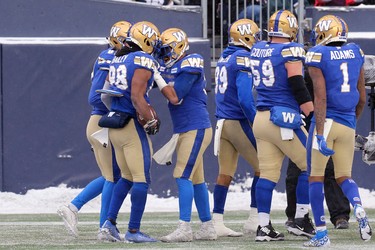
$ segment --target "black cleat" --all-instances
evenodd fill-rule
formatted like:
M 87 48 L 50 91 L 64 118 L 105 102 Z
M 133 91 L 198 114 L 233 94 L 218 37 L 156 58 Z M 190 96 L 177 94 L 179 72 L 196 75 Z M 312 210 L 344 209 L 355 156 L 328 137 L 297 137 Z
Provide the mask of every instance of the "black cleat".
M 314 225 L 312 221 L 309 217 L 309 214 L 307 214 L 302 218 L 297 218 L 293 221 L 295 222 L 287 228 L 287 231 L 291 234 L 298 236 L 305 236 L 309 238 L 312 238 L 316 233 Z
M 349 222 L 344 218 L 341 218 L 337 219 L 337 220 L 335 224 L 335 229 L 348 229 L 349 227 Z
M 271 223 L 269 223 L 269 225 L 263 227 L 259 226 L 258 225 L 256 236 L 256 241 L 259 242 L 263 242 L 268 241 L 266 242 L 273 241 L 283 241 L 284 239 L 284 234 L 277 232 L 273 227 Z
M 285 223 L 285 227 L 287 228 L 293 225 L 294 221 L 294 218 L 288 217 L 287 221 Z

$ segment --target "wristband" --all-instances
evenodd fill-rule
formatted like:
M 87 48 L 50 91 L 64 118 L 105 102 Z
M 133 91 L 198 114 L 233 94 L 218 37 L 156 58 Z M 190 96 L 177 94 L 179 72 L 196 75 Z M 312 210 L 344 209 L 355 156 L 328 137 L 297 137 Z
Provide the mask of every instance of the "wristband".
M 168 86 L 168 85 L 162 77 L 160 73 L 155 73 L 154 76 L 154 80 L 156 83 L 160 91 L 162 91 L 163 88 L 167 86 Z

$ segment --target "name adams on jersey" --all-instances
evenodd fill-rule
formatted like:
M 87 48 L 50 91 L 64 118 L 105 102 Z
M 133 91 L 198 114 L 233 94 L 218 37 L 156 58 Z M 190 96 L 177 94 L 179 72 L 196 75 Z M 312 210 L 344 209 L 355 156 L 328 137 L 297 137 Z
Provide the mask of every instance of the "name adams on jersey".
M 352 59 L 356 58 L 355 52 L 351 49 L 347 50 L 342 50 L 334 51 L 330 51 L 330 60 L 337 60 L 348 59 Z M 309 52 L 306 55 L 306 62 L 320 62 L 322 54 L 323 53 Z

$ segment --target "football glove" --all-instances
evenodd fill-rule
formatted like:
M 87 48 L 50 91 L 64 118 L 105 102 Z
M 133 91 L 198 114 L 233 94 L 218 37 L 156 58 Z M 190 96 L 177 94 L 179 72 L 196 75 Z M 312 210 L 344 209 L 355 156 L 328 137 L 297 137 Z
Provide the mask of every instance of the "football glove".
M 365 150 L 364 149 L 365 145 L 368 140 L 367 138 L 361 135 L 357 134 L 355 136 L 355 143 L 354 147 L 355 151 Z
M 326 156 L 330 156 L 334 154 L 335 152 L 335 151 L 327 147 L 327 144 L 325 139 L 323 135 L 316 135 L 319 151 L 324 155 Z
M 147 134 L 151 135 L 155 135 L 159 130 L 160 126 L 160 121 L 157 119 L 151 119 L 153 120 L 149 120 L 143 127 Z

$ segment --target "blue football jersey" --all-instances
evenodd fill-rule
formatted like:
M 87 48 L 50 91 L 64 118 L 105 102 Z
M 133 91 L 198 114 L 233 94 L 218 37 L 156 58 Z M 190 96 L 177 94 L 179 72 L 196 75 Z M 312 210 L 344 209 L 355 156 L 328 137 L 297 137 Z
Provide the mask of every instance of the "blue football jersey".
M 136 69 L 145 69 L 152 72 L 152 76 L 147 83 L 147 90 L 145 94 L 145 99 L 149 104 L 148 92 L 152 89 L 153 81 L 153 74 L 156 62 L 154 58 L 150 55 L 142 51 L 137 51 L 121 56 L 115 56 L 112 61 L 110 65 L 109 78 L 111 89 L 121 92 L 124 95 L 121 97 L 112 97 L 111 110 L 114 111 L 118 111 L 126 113 L 136 118 L 136 110 L 132 103 L 131 99 L 131 95 L 132 81 L 134 73 Z
M 250 121 L 253 122 L 255 114 L 255 106 L 253 102 L 252 89 L 252 78 L 250 60 L 250 52 L 242 47 L 232 46 L 228 46 L 223 52 L 219 60 L 218 60 L 215 72 L 215 77 L 216 117 L 222 119 L 242 120 L 247 118 L 241 106 L 241 102 L 246 102 L 247 108 L 251 109 Z M 247 92 L 246 98 L 252 100 L 239 100 L 239 92 Z M 237 80 L 238 72 L 245 72 L 246 77 Z
M 197 54 L 189 54 L 177 62 L 170 68 L 161 67 L 160 72 L 167 83 L 175 85 L 180 84 L 185 84 L 175 82 L 176 77 L 183 72 L 187 73 L 198 74 L 199 78 L 193 85 L 188 93 L 182 97 L 182 103 L 179 105 L 173 105 L 169 103 L 168 105 L 174 129 L 174 133 L 183 133 L 191 130 L 202 129 L 211 127 L 209 116 L 206 105 L 207 101 L 207 94 L 205 90 L 206 82 L 204 72 L 204 61 L 201 55 Z
M 115 55 L 116 51 L 110 48 L 109 49 L 103 50 L 98 57 L 95 62 L 91 76 L 91 83 L 92 83 L 89 94 L 88 98 L 89 104 L 93 107 L 91 115 L 102 115 L 108 112 L 108 110 L 104 104 L 101 100 L 101 94 L 96 92 L 97 89 L 102 89 L 104 85 L 109 69 L 109 65 Z
M 342 46 L 343 47 L 325 46 L 318 45 L 312 48 L 307 53 L 305 62 L 307 66 L 319 68 L 322 72 L 325 79 L 327 98 L 327 108 L 326 117 L 331 118 L 344 125 L 355 128 L 356 120 L 355 110 L 359 100 L 359 93 L 357 87 L 360 71 L 364 62 L 364 55 L 359 46 L 353 43 L 349 43 Z
M 305 56 L 305 52 L 302 44 L 292 42 L 288 43 L 272 43 L 263 41 L 257 43 L 252 47 L 251 54 L 251 65 L 253 76 L 253 83 L 257 92 L 257 102 L 256 106 L 258 110 L 265 109 L 269 109 L 274 106 L 282 106 L 291 108 L 296 110 L 300 109 L 298 104 L 293 94 L 289 85 L 287 71 L 284 64 L 291 61 L 304 61 Z M 300 75 L 303 75 L 302 70 Z

